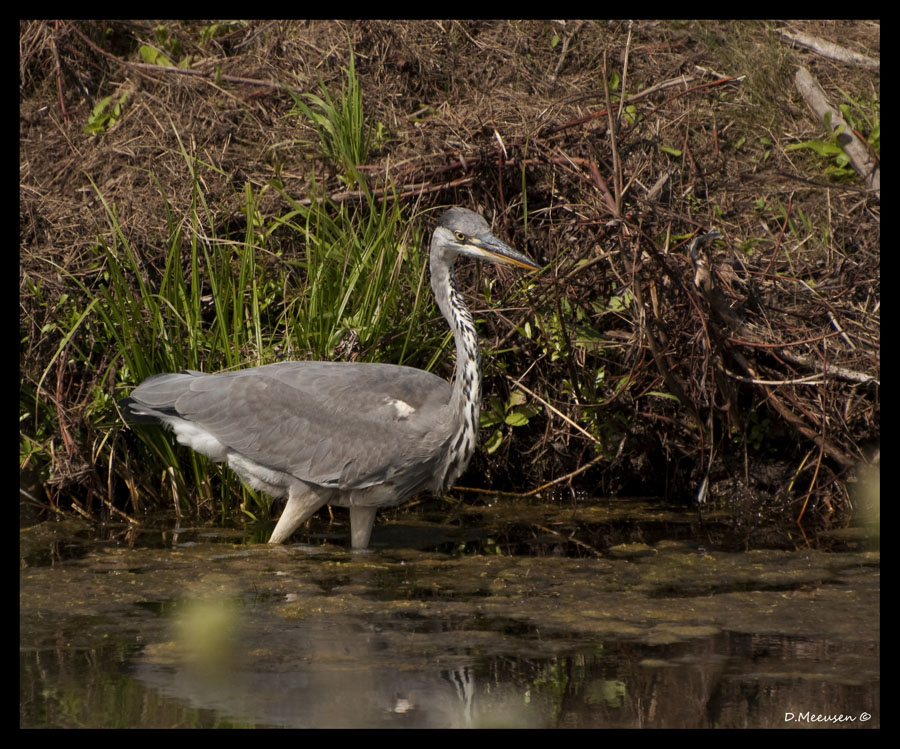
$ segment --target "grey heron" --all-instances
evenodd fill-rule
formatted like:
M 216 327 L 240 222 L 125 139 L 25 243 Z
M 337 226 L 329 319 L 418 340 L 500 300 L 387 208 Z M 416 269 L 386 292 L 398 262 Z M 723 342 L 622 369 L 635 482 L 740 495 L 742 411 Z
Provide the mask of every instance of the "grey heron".
M 324 504 L 349 507 L 353 549 L 367 548 L 378 507 L 393 506 L 424 492 L 442 493 L 463 473 L 473 455 L 478 434 L 481 393 L 480 353 L 472 317 L 455 285 L 454 262 L 458 255 L 537 270 L 539 266 L 492 234 L 485 218 L 460 206 L 445 211 L 434 230 L 430 247 L 431 285 L 435 299 L 455 338 L 456 360 L 453 384 L 424 370 L 389 364 L 291 361 L 214 374 L 192 371 L 155 375 L 145 380 L 121 404 L 127 420 L 133 423 L 160 423 L 173 431 L 178 441 L 218 462 L 224 462 L 250 486 L 278 498 L 287 495 L 287 504 L 268 542 L 281 544 L 308 518 Z

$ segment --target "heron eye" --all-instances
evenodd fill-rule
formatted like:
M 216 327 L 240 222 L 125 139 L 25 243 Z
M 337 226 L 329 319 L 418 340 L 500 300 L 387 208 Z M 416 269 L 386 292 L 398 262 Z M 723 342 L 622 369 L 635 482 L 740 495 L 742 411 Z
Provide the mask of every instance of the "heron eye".
M 455 238 L 460 242 L 464 242 L 466 240 L 466 236 L 463 232 L 459 231 L 455 231 L 454 234 Z

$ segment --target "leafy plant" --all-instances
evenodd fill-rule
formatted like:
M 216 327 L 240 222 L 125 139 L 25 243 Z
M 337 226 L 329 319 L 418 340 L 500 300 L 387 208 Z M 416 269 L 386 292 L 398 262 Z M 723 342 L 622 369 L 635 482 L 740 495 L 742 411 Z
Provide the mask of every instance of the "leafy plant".
M 841 141 L 848 137 L 843 124 L 832 130 L 830 111 L 825 113 L 824 120 L 825 129 L 830 134 L 827 140 L 815 139 L 788 145 L 785 150 L 808 149 L 830 162 L 824 170 L 825 175 L 836 180 L 856 178 L 856 172 L 850 162 L 850 158 L 843 149 Z M 852 129 L 859 131 L 857 119 L 861 118 L 865 121 L 869 131 L 867 141 L 876 154 L 880 154 L 880 119 L 876 109 L 873 115 L 867 116 L 859 104 L 855 102 L 855 109 L 846 103 L 838 105 L 844 119 Z
M 201 42 L 205 44 L 216 37 L 224 35 L 240 27 L 247 26 L 246 22 L 238 21 L 230 21 L 226 22 L 217 22 L 200 27 L 201 37 Z
M 504 426 L 515 428 L 527 425 L 532 417 L 540 413 L 542 409 L 538 406 L 528 405 L 526 395 L 521 390 L 514 390 L 505 401 L 495 397 L 490 397 L 487 408 L 480 413 L 480 428 L 487 428 L 496 427 L 490 438 L 484 442 L 484 450 L 489 454 L 495 453 L 502 443 Z
M 122 110 L 130 95 L 131 91 L 122 91 L 117 98 L 112 95 L 103 98 L 94 106 L 88 119 L 88 123 L 84 126 L 84 131 L 91 134 L 103 133 L 115 124 L 121 116 Z
M 842 103 L 838 107 L 846 121 L 854 131 L 864 138 L 876 154 L 880 156 L 880 105 L 876 99 L 870 103 L 855 99 L 845 92 L 840 91 L 846 101 Z
M 191 56 L 185 54 L 178 38 L 170 33 L 164 25 L 159 25 L 153 30 L 159 48 L 149 45 L 141 45 L 139 52 L 141 56 L 147 63 L 170 67 L 179 67 L 185 69 L 189 67 L 191 62 Z M 179 59 L 177 66 L 172 58 Z

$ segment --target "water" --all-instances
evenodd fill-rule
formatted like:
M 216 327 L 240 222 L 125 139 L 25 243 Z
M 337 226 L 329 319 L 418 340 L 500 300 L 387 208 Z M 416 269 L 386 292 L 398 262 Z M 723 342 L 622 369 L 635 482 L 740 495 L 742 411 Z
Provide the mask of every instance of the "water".
M 373 552 L 354 553 L 328 542 L 280 548 L 246 543 L 239 533 L 209 530 L 121 534 L 115 541 L 98 541 L 87 528 L 62 524 L 39 525 L 22 533 L 20 584 L 20 724 L 24 727 L 735 727 L 879 727 L 879 558 L 877 553 L 768 549 L 745 552 L 710 550 L 689 539 L 660 538 L 583 556 L 506 554 L 496 540 L 419 523 L 376 525 Z M 410 538 L 426 538 L 428 548 L 416 549 Z

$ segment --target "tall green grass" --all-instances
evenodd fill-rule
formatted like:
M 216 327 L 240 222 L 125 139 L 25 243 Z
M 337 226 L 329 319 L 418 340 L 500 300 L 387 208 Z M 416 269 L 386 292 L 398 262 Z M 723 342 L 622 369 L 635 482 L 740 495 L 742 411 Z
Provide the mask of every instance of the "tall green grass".
M 449 338 L 435 311 L 426 282 L 426 249 L 417 217 L 404 215 L 399 200 L 376 201 L 356 167 L 364 161 L 367 138 L 352 61 L 339 105 L 321 108 L 310 122 L 323 131 L 358 135 L 353 141 L 364 150 L 329 150 L 322 140 L 324 158 L 339 158 L 362 196 L 356 201 L 337 204 L 319 195 L 301 203 L 275 181 L 264 187 L 243 186 L 241 215 L 222 220 L 222 210 L 212 210 L 203 191 L 203 170 L 212 168 L 181 148 L 193 185 L 188 209 L 174 210 L 174 198 L 163 194 L 168 218 L 168 237 L 164 248 L 134 248 L 118 223 L 116 208 L 95 188 L 106 209 L 108 230 L 94 248 L 100 270 L 90 284 L 59 267 L 55 269 L 68 279 L 82 305 L 62 334 L 57 354 L 72 341 L 87 340 L 84 365 L 101 350 L 115 365 L 115 399 L 123 397 L 149 375 L 186 369 L 215 372 L 285 360 L 336 360 L 381 361 L 427 367 L 436 360 Z M 209 511 L 228 513 L 240 494 L 242 510 L 253 516 L 269 500 L 245 488 L 230 472 L 177 445 L 171 435 L 153 427 L 123 428 L 112 398 L 106 397 L 102 413 L 91 426 L 105 436 L 94 463 L 110 465 L 110 486 L 127 487 L 134 512 L 150 504 L 164 506 L 174 501 L 176 510 L 209 517 Z M 258 206 L 265 190 L 279 191 L 287 208 L 278 215 L 263 217 Z M 54 412 L 41 387 L 24 394 L 23 413 Z M 221 234 L 217 227 L 242 225 L 241 233 Z M 422 326 L 425 318 L 434 320 L 434 326 Z M 32 443 L 30 454 L 41 449 Z
M 187 368 L 213 372 L 292 359 L 406 361 L 422 365 L 420 348 L 438 346 L 442 330 L 428 343 L 421 337 L 421 320 L 431 297 L 422 294 L 425 265 L 420 230 L 405 222 L 398 202 L 334 206 L 324 202 L 305 207 L 285 195 L 292 209 L 263 223 L 255 222 L 257 196 L 249 185 L 245 191 L 246 236 L 239 240 L 216 237 L 212 226 L 191 226 L 187 238 L 175 230 L 157 284 L 142 279 L 145 271 L 132 247 L 118 231 L 116 244 L 103 247 L 109 267 L 109 284 L 102 288 L 98 310 L 122 359 L 122 379 L 134 386 L 150 374 Z M 190 451 L 171 453 L 172 436 L 163 436 L 164 446 L 160 447 L 158 430 L 140 429 L 140 435 L 167 467 L 177 471 L 187 452 L 188 477 L 183 483 L 203 487 L 210 470 L 204 459 Z M 244 509 L 264 500 L 246 489 Z M 201 494 L 209 498 L 212 492 L 207 488 Z M 137 278 L 137 295 L 131 292 Z
M 288 89 L 295 103 L 292 114 L 304 116 L 314 127 L 318 135 L 322 155 L 332 164 L 343 169 L 342 179 L 349 184 L 359 183 L 363 181 L 357 166 L 366 164 L 375 131 L 365 116 L 362 95 L 355 69 L 355 58 L 351 50 L 349 66 L 343 70 L 345 76 L 340 96 L 332 96 L 324 83 L 320 81 L 318 94 L 306 93 L 299 95 Z

